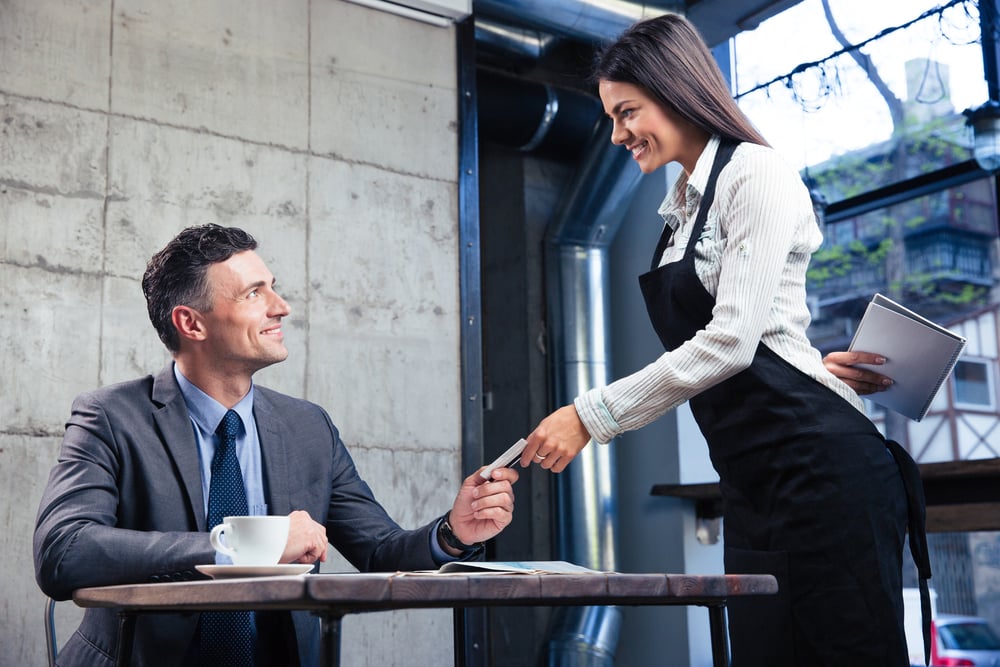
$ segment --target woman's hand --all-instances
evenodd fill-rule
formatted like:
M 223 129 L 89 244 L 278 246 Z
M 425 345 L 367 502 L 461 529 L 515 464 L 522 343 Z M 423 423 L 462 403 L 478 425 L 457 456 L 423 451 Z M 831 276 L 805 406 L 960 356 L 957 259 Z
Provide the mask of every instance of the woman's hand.
M 527 438 L 527 445 L 521 456 L 521 467 L 527 467 L 533 462 L 556 473 L 563 471 L 570 462 L 588 443 L 592 438 L 579 418 L 575 406 L 571 404 L 557 410 L 541 421 L 534 431 Z
M 860 395 L 866 395 L 886 390 L 892 385 L 893 381 L 886 376 L 868 369 L 856 367 L 856 364 L 880 365 L 885 363 L 885 357 L 874 353 L 838 351 L 827 354 L 823 359 L 824 366 L 834 375 L 853 389 Z

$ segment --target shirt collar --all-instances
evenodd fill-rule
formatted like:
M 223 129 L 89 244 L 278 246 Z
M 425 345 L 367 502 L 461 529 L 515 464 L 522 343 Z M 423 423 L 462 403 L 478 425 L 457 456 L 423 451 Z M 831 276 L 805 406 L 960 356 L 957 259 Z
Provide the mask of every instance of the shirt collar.
M 689 175 L 682 171 L 680 175 L 658 209 L 659 214 L 667 224 L 676 230 L 681 218 L 675 212 L 696 207 L 705 189 L 720 142 L 719 136 L 713 135 L 707 143 L 696 163 L 694 171 Z
M 189 381 L 174 363 L 174 373 L 191 417 L 202 431 L 208 433 L 214 433 L 227 412 L 227 408 Z M 232 408 L 240 416 L 246 433 L 246 424 L 250 423 L 253 413 L 254 386 L 251 380 L 251 387 L 245 396 Z
M 720 138 L 713 135 L 709 140 L 698 159 L 694 170 L 688 179 L 687 186 L 695 189 L 699 196 L 704 193 L 717 151 L 720 144 Z

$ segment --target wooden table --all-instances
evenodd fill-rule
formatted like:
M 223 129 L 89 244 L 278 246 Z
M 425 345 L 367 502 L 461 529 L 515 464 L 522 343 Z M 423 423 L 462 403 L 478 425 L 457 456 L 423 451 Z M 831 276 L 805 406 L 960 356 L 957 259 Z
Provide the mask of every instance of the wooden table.
M 115 607 L 121 610 L 118 662 L 125 666 L 130 661 L 135 614 L 150 612 L 225 610 L 311 610 L 323 618 L 323 648 L 326 665 L 339 665 L 341 620 L 346 614 L 398 609 L 427 608 L 451 608 L 455 610 L 455 665 L 462 667 L 464 638 L 461 610 L 472 607 L 516 606 L 649 605 L 696 605 L 708 608 L 714 667 L 728 667 L 728 652 L 724 612 L 728 597 L 777 593 L 777 581 L 770 575 L 711 575 L 599 573 L 593 574 L 513 574 L 479 573 L 457 574 L 381 573 L 357 574 L 346 573 L 110 586 L 80 589 L 72 597 L 80 607 Z

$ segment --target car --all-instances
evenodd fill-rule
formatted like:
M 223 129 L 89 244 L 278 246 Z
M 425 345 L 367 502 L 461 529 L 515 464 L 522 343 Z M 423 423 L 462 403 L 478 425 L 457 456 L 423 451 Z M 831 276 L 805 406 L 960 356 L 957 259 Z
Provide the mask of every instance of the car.
M 937 614 L 931 623 L 931 655 L 930 666 L 935 667 L 1000 667 L 1000 638 L 985 618 L 950 614 Z

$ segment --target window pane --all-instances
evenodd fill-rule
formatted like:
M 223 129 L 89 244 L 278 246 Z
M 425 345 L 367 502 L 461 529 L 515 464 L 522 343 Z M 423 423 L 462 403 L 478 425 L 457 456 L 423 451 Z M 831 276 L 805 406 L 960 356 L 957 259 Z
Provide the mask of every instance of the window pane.
M 971 161 L 970 138 L 962 110 L 981 105 L 987 98 L 977 3 L 922 0 L 874 3 L 851 0 L 830 1 L 832 19 L 824 14 L 821 0 L 805 0 L 734 39 L 734 75 L 739 103 L 776 148 L 801 169 L 812 190 L 829 203 L 823 220 L 824 244 L 813 257 L 806 283 L 813 317 L 808 335 L 824 353 L 848 348 L 857 324 L 873 294 L 879 292 L 971 339 L 964 355 L 982 359 L 994 375 L 998 357 L 1000 250 L 997 238 L 996 178 L 976 176 L 977 172 L 949 169 Z M 962 409 L 975 410 L 977 420 L 995 409 L 992 386 L 965 382 L 956 376 L 937 394 L 926 417 L 918 424 L 867 403 L 871 417 L 887 436 L 902 443 L 920 463 L 1000 456 L 1000 444 L 979 435 L 992 430 L 990 423 L 946 424 L 962 418 Z M 883 201 L 871 201 L 875 190 Z
M 988 369 L 986 363 L 970 361 L 959 361 L 956 366 L 954 372 L 956 401 L 960 403 L 987 406 L 992 405 L 989 382 Z
M 839 0 L 832 3 L 832 16 L 844 41 L 837 40 L 818 0 L 806 0 L 734 39 L 734 81 L 740 105 L 771 143 L 799 168 L 808 168 L 851 153 L 849 160 L 869 162 L 868 182 L 826 183 L 835 188 L 826 194 L 828 202 L 970 158 L 970 138 L 960 111 L 981 105 L 987 98 L 977 15 L 971 15 L 965 2 L 866 44 L 853 56 L 848 52 L 827 61 L 828 57 L 891 28 L 903 25 L 944 3 L 933 0 L 913 0 L 874 3 L 869 0 Z M 905 161 L 878 146 L 892 139 L 902 154 L 921 158 Z M 806 67 L 789 78 L 765 85 L 794 71 L 799 65 L 821 61 L 821 65 Z
M 826 226 L 823 247 L 813 256 L 808 275 L 808 290 L 814 305 L 814 317 L 810 330 L 812 341 L 824 352 L 843 349 L 849 344 L 854 328 L 872 294 L 882 292 L 929 319 L 943 323 L 958 315 L 984 307 L 991 302 L 997 246 L 994 195 L 992 179 L 983 179 L 938 193 L 921 197 Z
M 962 112 L 987 102 L 977 3 L 940 0 L 829 0 L 835 26 L 831 26 L 820 0 L 804 0 L 733 40 L 733 80 L 739 104 L 770 142 L 830 205 L 822 222 L 825 241 L 811 262 L 806 284 L 812 319 L 808 335 L 823 352 L 848 349 L 856 326 L 873 294 L 878 292 L 966 337 L 968 344 L 954 374 L 933 400 L 926 416 L 917 423 L 865 400 L 871 419 L 886 436 L 899 442 L 921 463 L 1000 458 L 1000 411 L 996 399 L 1000 337 L 1000 244 L 997 237 L 997 179 L 970 168 L 971 138 Z M 937 613 L 984 617 L 995 628 L 1000 626 L 994 576 L 1000 568 L 1000 532 L 936 532 L 928 535 Z M 998 642 L 985 624 L 948 629 L 948 642 L 992 646 Z M 913 563 L 904 558 L 904 580 L 909 587 L 917 585 Z M 945 523 L 960 512 L 937 512 L 935 530 L 947 530 Z M 867 42 L 853 53 L 846 47 Z
M 957 623 L 939 626 L 938 630 L 945 647 L 949 649 L 974 650 L 1000 650 L 1000 642 L 991 628 L 983 623 L 970 623 Z

